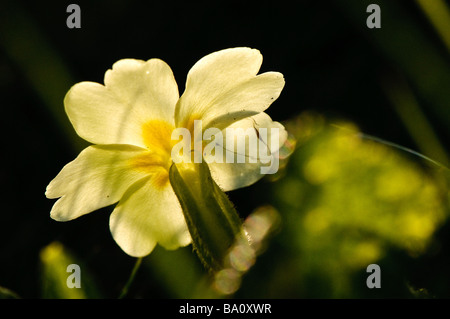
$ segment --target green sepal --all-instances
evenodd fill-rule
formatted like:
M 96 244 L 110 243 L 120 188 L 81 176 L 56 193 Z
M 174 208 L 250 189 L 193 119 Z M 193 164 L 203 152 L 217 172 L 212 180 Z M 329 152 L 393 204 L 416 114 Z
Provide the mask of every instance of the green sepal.
M 170 169 L 169 176 L 171 184 L 180 203 L 193 241 L 193 246 L 199 258 L 208 270 L 215 271 L 222 269 L 224 258 L 238 236 L 242 235 L 242 222 L 237 213 L 233 205 L 225 194 L 214 181 L 211 176 L 209 169 L 206 163 L 185 163 L 173 164 Z

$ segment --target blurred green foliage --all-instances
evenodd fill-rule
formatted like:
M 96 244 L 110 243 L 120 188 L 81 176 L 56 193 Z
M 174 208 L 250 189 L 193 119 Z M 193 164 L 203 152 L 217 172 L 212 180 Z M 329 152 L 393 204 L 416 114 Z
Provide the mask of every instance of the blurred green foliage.
M 40 253 L 41 269 L 41 278 L 42 298 L 59 299 L 74 299 L 97 298 L 101 297 L 95 284 L 95 279 L 90 275 L 87 267 L 77 259 L 59 242 L 54 242 L 43 248 Z M 72 275 L 78 275 L 77 270 L 68 269 L 68 265 L 76 265 L 80 267 L 79 278 L 80 282 L 79 286 L 69 287 L 68 282 L 74 283 L 78 280 Z
M 297 149 L 290 160 L 284 177 L 274 183 L 272 188 L 275 205 L 283 214 L 283 233 L 279 239 L 281 244 L 289 248 L 292 262 L 286 271 L 293 275 L 294 290 L 298 297 L 309 297 L 317 286 L 325 289 L 327 297 L 357 297 L 364 283 L 359 278 L 369 264 L 382 262 L 391 249 L 403 251 L 413 257 L 418 257 L 430 246 L 435 232 L 448 218 L 448 171 L 443 171 L 440 177 L 430 174 L 400 151 L 391 147 L 363 138 L 353 124 L 343 123 L 331 125 L 319 116 L 303 115 L 291 123 L 291 132 L 297 131 L 298 140 Z M 383 277 L 383 282 L 394 282 L 393 278 Z M 316 297 L 324 296 L 324 292 Z

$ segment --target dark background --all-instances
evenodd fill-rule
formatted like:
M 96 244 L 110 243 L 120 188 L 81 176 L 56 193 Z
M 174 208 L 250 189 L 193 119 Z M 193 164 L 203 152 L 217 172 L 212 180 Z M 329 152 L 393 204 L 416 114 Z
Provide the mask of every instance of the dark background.
M 83 81 L 103 82 L 103 73 L 121 58 L 148 59 L 158 57 L 170 64 L 182 94 L 187 72 L 194 63 L 206 54 L 229 47 L 246 46 L 259 49 L 264 57 L 261 71 L 279 71 L 285 75 L 286 85 L 280 97 L 267 112 L 275 119 L 283 122 L 304 111 L 313 111 L 331 118 L 344 118 L 356 123 L 363 132 L 420 151 L 420 146 L 394 107 L 385 89 L 386 83 L 399 81 L 410 87 L 442 145 L 448 150 L 450 114 L 450 82 L 448 49 L 415 1 L 371 1 L 380 5 L 382 12 L 382 29 L 367 29 L 366 22 L 368 1 L 337 1 L 179 1 L 76 1 L 81 8 L 81 29 L 69 29 L 66 25 L 68 2 L 24 1 L 4 1 L 0 6 L 0 79 L 1 105 L 0 128 L 2 147 L 0 178 L 2 186 L 0 220 L 0 285 L 9 288 L 25 298 L 41 297 L 39 251 L 54 240 L 64 243 L 89 266 L 106 297 L 115 297 L 126 280 L 134 260 L 122 252 L 112 239 L 108 227 L 109 207 L 67 223 L 57 223 L 48 216 L 54 201 L 44 198 L 45 187 L 67 162 L 71 161 L 85 144 L 76 136 L 64 114 L 62 102 L 65 94 L 73 84 Z M 145 297 L 172 297 L 151 273 L 141 273 L 134 294 Z M 261 199 L 251 187 L 228 194 L 240 211 L 249 211 L 260 204 Z M 444 253 L 432 262 L 448 264 L 448 257 Z M 446 163 L 439 155 L 426 153 L 430 157 Z M 439 236 L 448 237 L 445 228 Z M 450 296 L 448 288 L 443 296 Z

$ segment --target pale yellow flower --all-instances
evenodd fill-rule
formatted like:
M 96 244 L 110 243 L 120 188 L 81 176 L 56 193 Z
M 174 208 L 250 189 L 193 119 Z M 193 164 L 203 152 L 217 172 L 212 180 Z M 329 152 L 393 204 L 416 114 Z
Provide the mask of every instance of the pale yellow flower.
M 73 86 L 64 99 L 66 113 L 79 136 L 93 144 L 82 151 L 75 160 L 67 164 L 48 186 L 46 192 L 47 198 L 59 198 L 51 210 L 51 218 L 60 221 L 68 221 L 106 206 L 118 203 L 110 216 L 110 230 L 117 244 L 129 255 L 138 257 L 148 255 L 158 243 L 169 250 L 188 245 L 191 241 L 181 207 L 170 183 L 168 172 L 172 164 L 171 149 L 176 142 L 170 138 L 174 128 L 184 127 L 192 130 L 193 120 L 202 120 L 203 129 L 215 127 L 221 130 L 230 127 L 276 127 L 281 129 L 280 147 L 286 137 L 283 125 L 272 121 L 265 111 L 279 95 L 284 85 L 283 75 L 274 71 L 257 75 L 262 62 L 262 56 L 258 50 L 246 48 L 232 48 L 209 54 L 197 62 L 188 73 L 185 91 L 180 98 L 172 71 L 166 63 L 158 59 L 143 60 L 124 59 L 117 62 L 105 74 L 104 85 L 92 82 L 82 82 Z M 208 163 L 212 177 L 222 190 L 226 191 L 250 185 L 262 177 L 259 169 L 262 163 Z

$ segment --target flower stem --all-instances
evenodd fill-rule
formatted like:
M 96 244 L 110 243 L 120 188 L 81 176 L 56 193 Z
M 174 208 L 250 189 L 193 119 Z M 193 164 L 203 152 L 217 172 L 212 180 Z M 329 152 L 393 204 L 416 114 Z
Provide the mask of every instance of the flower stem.
M 140 266 L 142 261 L 143 257 L 138 257 L 140 258 L 137 258 L 136 262 L 133 268 L 129 278 L 127 282 L 123 288 L 119 297 L 117 298 L 122 299 L 127 295 L 129 288 L 131 285 Z

